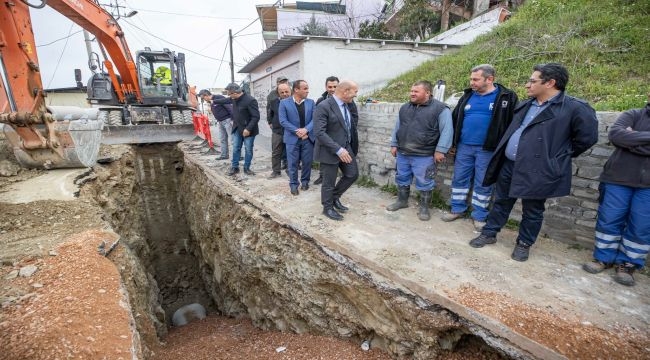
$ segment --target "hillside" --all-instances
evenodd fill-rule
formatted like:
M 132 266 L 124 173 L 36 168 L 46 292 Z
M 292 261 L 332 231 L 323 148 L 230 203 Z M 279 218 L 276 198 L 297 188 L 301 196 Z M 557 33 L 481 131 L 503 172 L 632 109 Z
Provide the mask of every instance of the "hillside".
M 426 79 L 434 82 L 441 78 L 447 82 L 447 94 L 460 91 L 468 86 L 470 68 L 483 62 L 493 64 L 497 70 L 497 82 L 516 90 L 521 99 L 525 96 L 524 82 L 529 78 L 534 64 L 550 62 L 561 62 L 569 69 L 570 77 L 567 92 L 572 95 L 586 99 L 598 110 L 624 110 L 645 105 L 650 90 L 650 39 L 650 0 L 633 1 L 629 0 L 529 0 L 513 14 L 511 19 L 489 34 L 482 36 L 456 53 L 444 56 L 423 64 L 414 70 L 392 80 L 385 88 L 374 93 L 370 97 L 384 101 L 407 101 L 410 85 L 417 80 Z

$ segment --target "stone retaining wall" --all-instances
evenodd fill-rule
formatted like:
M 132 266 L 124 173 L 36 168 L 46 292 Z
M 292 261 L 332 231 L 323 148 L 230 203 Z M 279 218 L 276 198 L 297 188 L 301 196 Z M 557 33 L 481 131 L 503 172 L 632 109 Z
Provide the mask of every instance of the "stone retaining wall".
M 597 144 L 579 157 L 573 160 L 573 178 L 571 196 L 549 199 L 541 235 L 572 244 L 578 243 L 585 246 L 592 246 L 598 203 L 598 178 L 605 162 L 613 150 L 613 146 L 608 145 L 607 134 L 610 125 L 614 123 L 619 113 L 615 112 L 598 112 L 599 128 L 599 140 Z M 371 177 L 380 185 L 394 184 L 395 160 L 389 152 L 390 137 L 401 104 L 391 103 L 360 105 L 359 133 L 360 141 L 359 165 L 361 174 Z M 449 199 L 453 167 L 453 159 L 449 159 L 446 164 L 439 166 L 436 181 L 443 196 Z M 511 215 L 512 219 L 521 220 L 520 201 Z

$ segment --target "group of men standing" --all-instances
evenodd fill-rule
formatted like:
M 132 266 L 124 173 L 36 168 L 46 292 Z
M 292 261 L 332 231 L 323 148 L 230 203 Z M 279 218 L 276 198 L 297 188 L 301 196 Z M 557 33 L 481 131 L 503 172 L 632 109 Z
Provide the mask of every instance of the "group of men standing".
M 428 81 L 417 81 L 410 89 L 410 101 L 402 105 L 391 137 L 390 152 L 396 159 L 395 182 L 398 188 L 397 201 L 385 207 L 390 212 L 407 207 L 412 182 L 420 194 L 418 219 L 425 221 L 430 219 L 429 206 L 435 183 L 436 167 L 450 156 L 456 156 L 451 193 L 451 212 L 443 215 L 441 220 L 449 222 L 464 217 L 471 204 L 471 218 L 480 235 L 470 241 L 469 246 L 480 248 L 497 242 L 497 235 L 505 225 L 516 201 L 521 198 L 522 213 L 518 236 L 510 258 L 517 261 L 526 261 L 541 229 L 546 199 L 569 195 L 571 185 L 573 159 L 587 150 L 598 141 L 598 123 L 594 109 L 586 101 L 566 95 L 565 91 L 569 78 L 568 70 L 559 63 L 535 65 L 526 85 L 527 100 L 520 102 L 513 91 L 495 82 L 495 68 L 485 63 L 470 69 L 470 84 L 453 111 L 432 96 L 434 86 Z M 356 155 L 358 151 L 357 110 L 353 100 L 359 88 L 352 80 L 340 82 L 334 76 L 326 79 L 327 90 L 317 102 L 308 99 L 309 87 L 305 80 L 295 80 L 290 90 L 288 83 L 278 84 L 277 97 L 269 105 L 269 123 L 273 131 L 272 179 L 280 175 L 282 151 L 286 150 L 290 192 L 294 195 L 309 188 L 312 160 L 320 162 L 321 200 L 324 216 L 334 220 L 343 220 L 342 214 L 349 210 L 339 199 L 359 176 Z M 609 136 L 616 149 L 605 166 L 601 181 L 594 261 L 583 266 L 585 271 L 596 273 L 612 267 L 616 268 L 615 281 L 625 285 L 634 285 L 633 272 L 644 266 L 650 247 L 650 215 L 641 208 L 650 201 L 650 103 L 646 108 L 625 112 L 612 127 Z M 234 137 L 251 138 L 258 133 L 236 121 L 232 131 Z M 260 117 L 247 108 L 254 100 L 246 100 L 243 107 L 235 96 L 236 114 Z M 246 154 L 244 171 L 250 173 L 250 157 Z M 212 99 L 213 105 L 228 103 L 222 99 Z M 238 172 L 235 158 L 229 174 Z M 234 131 L 242 125 L 242 132 Z M 337 181 L 339 170 L 343 176 Z
M 342 214 L 349 209 L 339 199 L 358 177 L 358 170 L 355 157 L 358 146 L 358 139 L 356 127 L 358 116 L 353 100 L 357 93 L 359 87 L 352 81 L 339 82 L 338 78 L 331 76 L 326 79 L 326 92 L 315 102 L 308 98 L 310 85 L 304 80 L 294 80 L 290 89 L 285 77 L 279 77 L 277 88 L 268 97 L 267 112 L 267 120 L 272 130 L 272 170 L 269 180 L 281 176 L 281 155 L 286 152 L 287 173 L 289 177 L 289 189 L 291 194 L 297 196 L 301 191 L 308 191 L 310 184 L 312 161 L 320 162 L 320 175 L 314 183 L 321 184 L 321 198 L 324 216 L 334 220 L 343 220 Z M 343 176 L 336 182 L 339 169 Z

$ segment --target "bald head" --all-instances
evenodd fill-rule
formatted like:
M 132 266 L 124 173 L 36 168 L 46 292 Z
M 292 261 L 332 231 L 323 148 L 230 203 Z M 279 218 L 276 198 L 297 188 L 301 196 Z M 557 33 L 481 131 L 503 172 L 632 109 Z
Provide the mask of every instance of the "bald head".
M 343 80 L 338 84 L 334 94 L 336 97 L 347 103 L 352 102 L 357 95 L 358 89 L 358 85 L 354 81 L 348 80 Z
M 278 85 L 277 90 L 279 98 L 282 99 L 288 98 L 291 94 L 291 89 L 288 83 L 282 83 Z

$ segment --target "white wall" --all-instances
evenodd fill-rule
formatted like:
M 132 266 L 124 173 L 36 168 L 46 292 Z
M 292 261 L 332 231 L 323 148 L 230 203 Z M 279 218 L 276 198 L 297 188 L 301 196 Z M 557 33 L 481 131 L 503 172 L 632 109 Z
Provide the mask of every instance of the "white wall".
M 359 84 L 359 95 L 366 95 L 377 89 L 384 87 L 391 79 L 420 65 L 425 61 L 433 59 L 443 53 L 439 47 L 430 47 L 420 44 L 418 48 L 414 48 L 413 44 L 387 42 L 382 46 L 379 40 L 375 41 L 366 41 L 352 40 L 347 45 L 343 39 L 325 39 L 313 38 L 309 40 L 300 42 L 259 66 L 250 74 L 251 80 L 251 93 L 258 101 L 261 109 L 265 108 L 267 94 L 275 85 L 277 77 L 281 75 L 287 76 L 292 81 L 298 79 L 306 80 L 310 87 L 309 98 L 316 100 L 325 90 L 325 78 L 333 75 L 342 80 L 347 79 L 355 81 Z M 427 79 L 433 81 L 438 79 Z
M 342 79 L 351 79 L 359 84 L 359 95 L 368 94 L 375 90 L 383 87 L 392 79 L 418 66 L 424 62 L 442 54 L 440 49 L 421 46 L 415 49 L 412 44 L 398 44 L 387 42 L 384 46 L 380 46 L 380 41 L 352 41 L 347 45 L 341 40 L 331 39 L 333 40 L 311 40 L 303 42 L 305 47 L 304 64 L 305 78 L 310 84 L 310 97 L 317 98 L 316 94 L 324 92 L 324 81 L 326 77 L 334 75 Z
M 63 92 L 48 92 L 45 101 L 47 105 L 64 106 L 89 107 L 91 107 L 87 100 L 87 96 L 86 92 L 71 92 L 67 93 Z
M 303 60 L 302 45 L 300 42 L 272 58 L 268 61 L 259 66 L 250 73 L 251 85 L 251 95 L 255 97 L 259 103 L 260 109 L 265 109 L 266 103 L 266 98 L 270 90 L 275 87 L 278 76 L 286 76 L 291 81 L 299 78 L 303 75 L 302 66 Z

